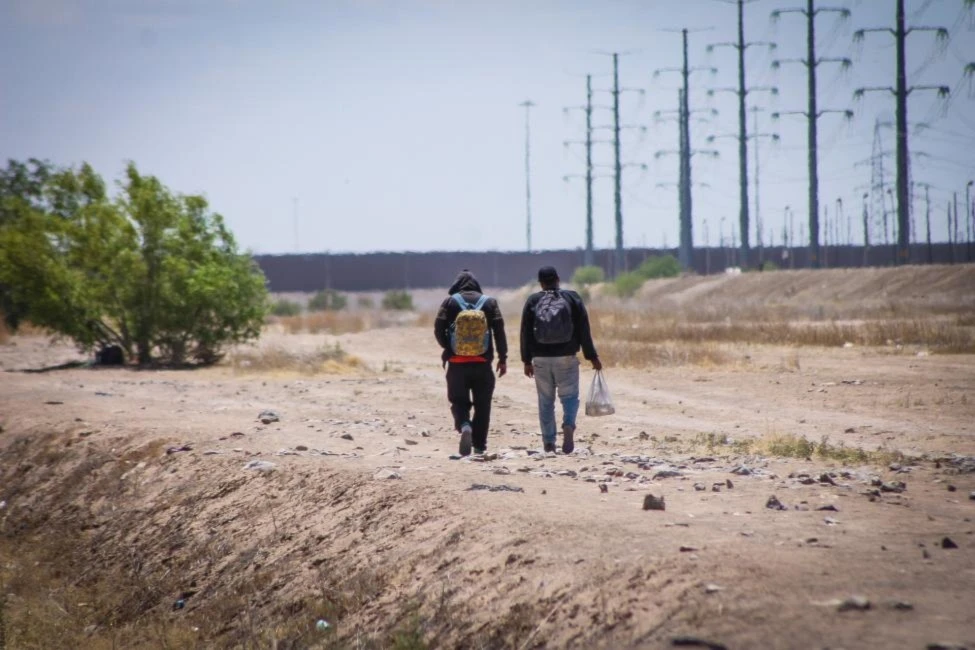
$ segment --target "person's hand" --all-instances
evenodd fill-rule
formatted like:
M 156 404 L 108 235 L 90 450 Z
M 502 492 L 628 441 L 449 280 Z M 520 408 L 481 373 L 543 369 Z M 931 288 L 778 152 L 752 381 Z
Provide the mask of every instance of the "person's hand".
M 499 377 L 503 377 L 507 371 L 506 361 L 499 360 L 497 364 L 497 372 Z
M 524 373 L 526 377 L 530 378 L 534 378 L 534 371 L 533 366 L 531 362 L 524 363 Z
M 591 361 L 593 369 L 596 371 L 601 371 L 602 369 L 602 364 L 598 357 Z

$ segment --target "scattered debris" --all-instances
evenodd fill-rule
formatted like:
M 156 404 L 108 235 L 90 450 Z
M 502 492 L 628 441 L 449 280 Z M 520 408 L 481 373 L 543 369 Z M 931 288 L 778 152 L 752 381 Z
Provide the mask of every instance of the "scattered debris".
M 733 483 L 730 479 L 726 479 L 725 482 L 726 488 L 730 490 L 734 488 L 734 484 Z
M 776 510 L 787 510 L 787 507 L 780 502 L 775 495 L 771 495 L 768 499 L 765 505 L 766 508 Z
M 840 522 L 834 518 L 830 517 L 826 517 L 825 516 L 824 521 L 825 524 L 830 526 L 839 524 Z
M 402 475 L 398 472 L 389 468 L 385 468 L 381 469 L 374 474 L 374 479 L 379 480 L 390 480 L 401 479 Z
M 926 646 L 926 650 L 968 650 L 968 647 L 960 644 L 948 643 L 931 643 Z
M 705 484 L 701 483 L 695 483 L 693 487 L 697 491 L 706 491 L 707 487 Z
M 837 607 L 837 611 L 841 612 L 850 611 L 865 611 L 871 609 L 871 603 L 866 597 L 855 595 L 845 599 L 838 603 Z
M 653 475 L 653 480 L 667 478 L 679 477 L 683 475 L 680 471 L 674 470 L 662 470 Z
M 316 622 L 316 630 L 320 631 L 324 631 L 330 628 L 330 624 L 324 619 L 318 619 Z
M 502 484 L 498 485 L 493 485 L 479 484 L 475 483 L 466 491 L 479 491 L 502 492 L 524 492 L 523 488 L 515 486 L 511 486 Z
M 743 465 L 733 468 L 731 471 L 732 474 L 741 475 L 745 476 L 753 474 L 753 470 Z
M 308 451 L 308 447 L 304 445 L 297 445 L 295 448 L 296 451 Z
M 602 483 L 598 486 L 601 493 L 608 493 L 608 485 L 604 483 Z
M 681 553 L 686 552 L 697 552 L 699 548 L 687 545 L 681 545 L 679 549 Z
M 829 504 L 816 508 L 817 511 L 824 511 L 839 512 L 839 510 L 834 504 Z
M 349 433 L 345 433 L 340 436 L 341 440 L 342 439 L 351 441 L 354 440 L 353 436 Z
M 497 460 L 499 457 L 497 453 L 485 453 L 483 454 L 476 454 L 471 456 L 470 460 L 474 462 L 487 462 Z
M 944 537 L 941 542 L 941 547 L 944 549 L 955 549 L 959 547 L 953 540 L 948 537 Z
M 819 482 L 835 486 L 836 484 L 835 480 L 828 473 L 824 472 L 819 476 Z
M 258 419 L 265 425 L 280 421 L 280 415 L 276 411 L 272 410 L 264 410 L 259 414 Z
M 893 609 L 901 611 L 910 611 L 914 609 L 914 606 L 911 602 L 899 601 L 891 601 L 889 605 Z
M 185 445 L 174 446 L 167 448 L 166 453 L 168 455 L 179 452 L 192 451 L 192 446 L 187 444 L 183 444 Z
M 727 646 L 723 644 L 691 636 L 680 636 L 671 638 L 671 645 L 679 647 L 691 647 L 704 648 L 707 650 L 727 650 Z
M 883 482 L 879 487 L 882 492 L 901 493 L 905 491 L 907 486 L 904 482 L 900 481 L 891 481 L 889 482 Z
M 723 590 L 723 587 L 712 583 L 707 583 L 704 588 L 706 594 L 710 594 L 718 592 Z
M 666 509 L 665 504 L 665 499 L 663 496 L 657 497 L 651 494 L 647 494 L 644 499 L 643 506 L 643 510 L 658 510 L 663 511 Z
M 419 443 L 418 442 L 411 439 L 404 439 L 404 443 L 407 445 L 416 445 Z
M 274 463 L 262 460 L 252 460 L 245 464 L 242 468 L 266 472 L 272 471 L 277 467 Z

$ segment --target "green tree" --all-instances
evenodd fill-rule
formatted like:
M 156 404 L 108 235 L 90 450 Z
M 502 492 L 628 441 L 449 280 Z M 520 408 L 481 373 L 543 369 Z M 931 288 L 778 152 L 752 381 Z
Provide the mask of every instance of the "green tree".
M 51 171 L 42 182 L 41 201 L 28 193 L 5 198 L 0 233 L 0 286 L 7 286 L 12 301 L 25 307 L 27 319 L 72 339 L 84 350 L 116 343 L 141 364 L 215 363 L 227 344 L 258 338 L 268 304 L 264 277 L 249 256 L 238 252 L 235 240 L 220 216 L 209 211 L 205 198 L 172 194 L 156 177 L 141 175 L 130 162 L 117 199 L 108 199 L 102 179 L 88 166 Z
M 622 273 L 616 277 L 613 283 L 613 292 L 617 295 L 624 298 L 632 297 L 642 287 L 646 280 L 639 272 L 630 272 Z

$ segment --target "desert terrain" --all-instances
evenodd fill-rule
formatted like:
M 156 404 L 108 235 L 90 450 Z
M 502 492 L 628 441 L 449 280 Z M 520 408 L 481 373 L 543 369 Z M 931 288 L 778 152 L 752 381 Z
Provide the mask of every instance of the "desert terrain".
M 10 336 L 0 348 L 0 636 L 8 648 L 975 648 L 975 266 L 780 272 L 651 281 L 632 299 L 620 301 L 593 287 L 590 311 L 617 414 L 596 419 L 580 414 L 575 453 L 541 454 L 534 384 L 521 374 L 517 329 L 523 291 L 499 291 L 511 349 L 508 375 L 497 381 L 488 454 L 459 460 L 431 318 L 445 291 L 416 291 L 417 313 L 380 315 L 353 310 L 324 328 L 272 322 L 258 344 L 233 350 L 221 365 L 195 370 L 72 367 L 38 371 L 87 358 L 68 345 L 36 332 Z M 644 510 L 646 495 L 664 498 L 665 510 Z M 582 384 L 587 388 L 593 371 L 583 363 Z

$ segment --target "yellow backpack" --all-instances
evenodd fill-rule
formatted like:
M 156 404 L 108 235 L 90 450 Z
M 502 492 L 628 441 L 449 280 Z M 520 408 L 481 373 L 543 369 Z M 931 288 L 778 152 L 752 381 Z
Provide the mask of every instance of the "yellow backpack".
M 459 356 L 480 356 L 487 352 L 490 342 L 490 330 L 488 326 L 487 318 L 482 308 L 488 299 L 487 295 L 482 295 L 476 303 L 471 304 L 466 301 L 461 294 L 457 293 L 451 297 L 459 304 L 461 310 L 450 327 L 450 340 L 453 353 Z

